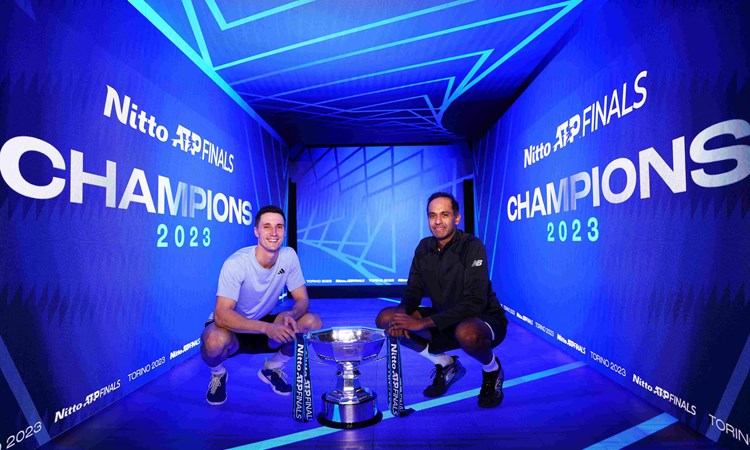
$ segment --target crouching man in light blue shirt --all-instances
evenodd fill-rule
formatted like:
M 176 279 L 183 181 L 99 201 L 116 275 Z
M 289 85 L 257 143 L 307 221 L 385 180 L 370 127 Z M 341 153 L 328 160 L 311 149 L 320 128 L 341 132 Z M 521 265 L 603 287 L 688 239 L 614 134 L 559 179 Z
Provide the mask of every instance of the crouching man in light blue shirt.
M 295 333 L 304 333 L 322 328 L 322 322 L 318 315 L 308 312 L 309 300 L 304 279 L 296 252 L 291 248 L 282 246 L 285 233 L 285 215 L 279 207 L 265 206 L 256 213 L 254 231 L 258 241 L 258 245 L 243 248 L 231 255 L 224 263 L 220 272 L 215 309 L 209 318 L 202 334 L 201 353 L 203 359 L 211 369 L 211 379 L 206 397 L 209 404 L 220 405 L 226 401 L 227 371 L 222 362 L 238 354 L 275 353 L 258 372 L 259 379 L 270 385 L 275 394 L 290 395 L 292 391 L 282 367 L 292 357 Z M 291 310 L 275 314 L 271 314 L 285 285 L 295 302 Z

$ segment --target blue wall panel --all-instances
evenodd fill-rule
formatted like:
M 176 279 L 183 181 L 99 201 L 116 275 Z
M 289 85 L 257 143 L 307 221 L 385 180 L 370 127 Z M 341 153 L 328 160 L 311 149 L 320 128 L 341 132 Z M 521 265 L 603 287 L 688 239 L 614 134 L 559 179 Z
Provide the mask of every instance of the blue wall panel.
M 89 416 L 196 352 L 203 323 L 214 306 L 217 275 L 224 259 L 236 249 L 254 243 L 252 220 L 257 207 L 270 203 L 285 206 L 287 148 L 237 104 L 138 11 L 129 4 L 5 2 L 1 8 L 3 57 L 0 61 L 0 247 L 0 366 L 3 374 L 0 443 L 36 446 Z
M 474 148 L 478 189 L 478 224 L 492 259 L 491 276 L 510 314 L 673 415 L 716 440 L 744 444 L 750 435 L 750 402 L 747 379 L 750 362 L 750 310 L 748 293 L 750 274 L 750 92 L 747 50 L 750 40 L 745 18 L 750 17 L 747 2 L 608 2 L 580 25 L 579 29 L 505 115 Z

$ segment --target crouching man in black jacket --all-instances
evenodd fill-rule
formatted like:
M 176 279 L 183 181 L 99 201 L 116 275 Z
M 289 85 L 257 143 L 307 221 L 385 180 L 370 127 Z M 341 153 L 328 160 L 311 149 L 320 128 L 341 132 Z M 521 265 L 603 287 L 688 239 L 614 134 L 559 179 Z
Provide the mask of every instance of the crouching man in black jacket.
M 493 353 L 493 349 L 505 339 L 508 321 L 490 283 L 485 246 L 480 240 L 457 229 L 461 218 L 457 201 L 451 194 L 439 192 L 429 196 L 427 210 L 429 225 L 433 236 L 422 239 L 415 250 L 404 297 L 398 306 L 382 309 L 376 319 L 376 324 L 390 335 L 403 338 L 402 343 L 435 363 L 432 383 L 423 391 L 426 397 L 439 397 L 446 393 L 449 387 L 465 375 L 466 371 L 456 356 L 449 356 L 442 352 L 460 348 L 483 365 L 483 381 L 478 400 L 479 407 L 494 408 L 502 402 L 504 374 L 500 361 Z M 421 301 L 426 293 L 431 299 L 433 307 L 421 307 Z

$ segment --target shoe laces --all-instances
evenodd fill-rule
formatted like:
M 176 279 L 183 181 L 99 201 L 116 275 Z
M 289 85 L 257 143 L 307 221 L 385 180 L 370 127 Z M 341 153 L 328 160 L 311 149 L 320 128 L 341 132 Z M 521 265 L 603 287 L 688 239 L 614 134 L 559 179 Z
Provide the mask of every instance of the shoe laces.
M 496 371 L 492 372 L 483 372 L 483 382 L 480 391 L 480 395 L 489 395 L 497 390 L 499 381 L 502 380 L 504 381 L 504 374 L 502 368 L 500 368 Z
M 441 385 L 445 384 L 445 375 L 448 369 L 452 364 L 448 366 L 444 367 L 440 364 L 436 364 L 432 371 L 430 375 L 433 380 L 433 385 Z
M 222 384 L 221 379 L 223 377 L 223 373 L 222 375 L 212 375 L 209 385 L 209 389 L 211 394 L 215 394 L 217 390 L 221 385 Z
M 277 367 L 279 368 L 268 368 L 264 370 L 269 370 L 276 374 L 279 378 L 285 382 L 288 378 L 287 374 L 284 372 L 282 367 Z M 268 376 L 272 376 L 272 374 Z
M 481 391 L 484 392 L 491 390 L 494 390 L 496 384 L 497 376 L 496 372 L 483 372 L 483 381 Z

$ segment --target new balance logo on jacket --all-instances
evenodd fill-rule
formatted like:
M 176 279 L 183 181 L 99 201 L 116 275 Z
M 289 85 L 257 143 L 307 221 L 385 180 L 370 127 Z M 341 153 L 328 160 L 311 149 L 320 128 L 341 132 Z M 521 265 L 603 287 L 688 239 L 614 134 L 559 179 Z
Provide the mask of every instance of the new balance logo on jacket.
M 474 260 L 471 265 L 471 267 L 477 267 L 482 266 L 483 262 L 483 260 Z

